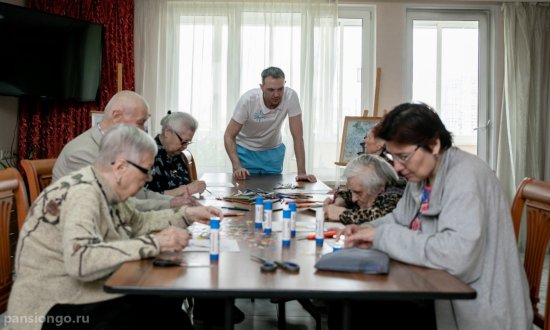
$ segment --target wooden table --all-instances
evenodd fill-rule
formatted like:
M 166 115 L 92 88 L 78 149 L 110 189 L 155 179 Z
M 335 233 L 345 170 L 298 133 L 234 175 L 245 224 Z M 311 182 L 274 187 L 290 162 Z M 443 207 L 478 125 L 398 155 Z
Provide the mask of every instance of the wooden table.
M 314 240 L 301 240 L 293 239 L 289 248 L 282 248 L 280 233 L 274 233 L 269 237 L 265 237 L 261 231 L 254 229 L 254 214 L 253 210 L 242 217 L 224 219 L 222 226 L 223 237 L 233 238 L 237 240 L 240 252 L 222 252 L 217 263 L 209 263 L 209 254 L 204 252 L 179 252 L 187 263 L 209 265 L 204 267 L 153 267 L 151 259 L 124 263 L 104 285 L 107 292 L 131 294 L 148 294 L 187 297 L 226 298 L 226 328 L 232 328 L 231 307 L 235 298 L 332 299 L 341 299 L 345 313 L 350 302 L 356 300 L 472 299 L 476 298 L 476 292 L 470 287 L 444 271 L 414 266 L 391 260 L 389 275 L 369 275 L 357 273 L 349 273 L 318 271 L 313 266 L 321 255 L 331 251 L 330 240 L 325 240 L 324 247 L 317 247 Z M 259 255 L 272 259 L 281 259 L 298 263 L 301 267 L 299 274 L 291 274 L 279 269 L 272 273 L 261 273 L 259 263 L 250 259 L 250 255 Z M 235 182 L 235 189 L 243 190 L 247 187 L 262 187 L 266 190 L 272 190 L 274 182 L 291 182 L 287 176 L 261 176 Z M 326 185 L 319 183 L 299 183 L 304 188 L 295 190 L 328 192 Z M 314 213 L 309 210 L 300 210 L 297 215 L 298 222 L 314 221 Z M 202 177 L 208 183 L 227 176 L 213 174 Z M 275 212 L 273 221 L 280 221 L 282 212 Z M 209 188 L 214 196 L 217 190 Z M 220 201 L 209 201 L 213 203 L 225 203 Z

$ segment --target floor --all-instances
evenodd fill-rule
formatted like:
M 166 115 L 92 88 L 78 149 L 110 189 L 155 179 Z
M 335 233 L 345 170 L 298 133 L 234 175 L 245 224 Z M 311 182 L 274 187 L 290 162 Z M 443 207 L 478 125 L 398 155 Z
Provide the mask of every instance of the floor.
M 237 330 L 260 329 L 267 330 L 277 329 L 277 304 L 271 302 L 267 299 L 256 299 L 253 301 L 250 299 L 237 299 L 235 303 L 245 314 L 245 320 L 234 327 Z M 286 318 L 286 329 L 291 330 L 303 330 L 316 329 L 316 321 L 302 307 L 296 300 L 286 302 L 285 308 Z M 326 321 L 326 317 L 324 317 L 321 324 L 322 329 L 328 329 Z M 195 329 L 198 330 L 202 329 L 201 324 L 196 324 Z
M 245 314 L 245 320 L 235 326 L 236 330 L 260 329 L 265 330 L 277 329 L 277 304 L 272 303 L 268 300 L 264 299 L 256 299 L 252 302 L 251 299 L 237 299 L 236 304 Z M 316 324 L 314 319 L 302 307 L 297 301 L 290 301 L 285 304 L 286 312 L 286 329 L 291 330 L 304 330 L 315 329 Z M 0 314 L 0 329 L 4 328 L 4 316 Z M 322 329 L 328 329 L 326 322 L 326 318 L 324 318 L 322 324 Z M 200 324 L 195 324 L 195 330 L 201 330 L 202 328 Z

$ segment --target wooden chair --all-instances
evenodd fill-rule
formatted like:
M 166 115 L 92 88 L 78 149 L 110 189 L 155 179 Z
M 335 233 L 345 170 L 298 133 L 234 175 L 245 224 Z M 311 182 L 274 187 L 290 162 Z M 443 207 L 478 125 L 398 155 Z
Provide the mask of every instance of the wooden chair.
M 183 158 L 189 172 L 190 177 L 191 181 L 195 181 L 198 180 L 197 175 L 196 165 L 192 154 L 189 150 L 185 149 L 182 153 L 184 157 Z
M 544 330 L 550 330 L 550 322 L 545 317 L 550 317 L 550 273 L 545 280 L 547 284 L 545 308 L 544 315 L 538 311 L 539 293 L 541 285 L 542 273 L 550 235 L 550 182 L 545 182 L 530 178 L 525 178 L 518 188 L 512 204 L 512 217 L 515 234 L 517 240 L 519 236 L 519 231 L 524 208 L 526 217 L 526 240 L 524 262 L 524 266 L 527 276 L 530 292 L 530 298 L 532 303 L 534 316 L 533 322 L 540 328 Z
M 52 172 L 54 164 L 55 164 L 56 158 L 51 158 L 49 159 L 41 159 L 31 160 L 25 159 L 21 160 L 21 165 L 23 169 L 26 180 L 28 186 L 30 203 L 32 204 L 36 199 L 43 189 L 49 185 L 52 180 Z
M 12 260 L 17 242 L 17 236 L 11 233 L 18 233 L 24 222 L 28 209 L 27 193 L 21 176 L 15 168 L 0 169 L 0 314 L 6 310 L 12 283 L 13 264 Z M 17 223 L 12 222 L 12 218 L 14 209 Z

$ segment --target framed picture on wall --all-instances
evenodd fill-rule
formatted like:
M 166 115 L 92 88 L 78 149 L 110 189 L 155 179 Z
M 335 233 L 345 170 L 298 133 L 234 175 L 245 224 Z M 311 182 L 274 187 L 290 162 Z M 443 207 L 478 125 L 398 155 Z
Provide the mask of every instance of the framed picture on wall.
M 102 120 L 104 112 L 100 111 L 91 111 L 91 127 L 93 127 L 97 125 Z
M 371 128 L 381 121 L 381 117 L 357 117 L 347 116 L 345 117 L 339 161 L 335 164 L 345 166 L 352 159 L 356 157 L 365 150 L 362 144 L 366 135 Z

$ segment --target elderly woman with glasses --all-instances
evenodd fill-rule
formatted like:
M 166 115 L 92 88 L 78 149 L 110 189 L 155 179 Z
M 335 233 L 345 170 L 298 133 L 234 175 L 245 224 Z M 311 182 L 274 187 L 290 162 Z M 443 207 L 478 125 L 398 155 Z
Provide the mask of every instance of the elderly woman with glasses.
M 198 126 L 197 120 L 187 113 L 183 112 L 168 113 L 161 121 L 161 133 L 155 137 L 158 149 L 153 168 L 152 176 L 152 180 L 146 184 L 146 188 L 154 191 L 174 196 L 189 196 L 196 193 L 202 193 L 206 188 L 205 182 L 200 180 L 191 181 L 189 168 L 182 153 L 192 142 L 192 139 Z
M 344 229 L 346 247 L 372 247 L 385 252 L 392 258 L 403 262 L 431 268 L 442 269 L 457 277 L 477 291 L 477 298 L 473 300 L 436 300 L 434 304 L 437 329 L 530 329 L 533 317 L 526 278 L 518 253 L 512 225 L 509 203 L 494 172 L 479 158 L 452 146 L 452 137 L 435 111 L 425 104 L 404 103 L 398 106 L 385 116 L 376 135 L 385 140 L 387 150 L 393 157 L 395 170 L 409 180 L 402 199 L 392 213 L 362 226 L 351 225 Z M 414 321 L 421 319 L 421 313 L 414 313 L 413 318 L 400 317 L 409 328 Z M 401 314 L 393 307 L 389 309 L 392 316 Z
M 381 139 L 375 136 L 375 131 L 377 126 L 370 128 L 365 136 L 363 141 L 364 142 L 360 143 L 364 150 L 363 151 L 364 154 L 372 154 L 377 155 L 383 157 L 385 149 L 385 142 Z
M 402 192 L 396 192 L 395 190 L 385 191 L 385 187 L 398 180 L 397 174 L 390 164 L 381 157 L 374 155 L 360 155 L 348 163 L 343 175 L 347 180 L 347 189 L 342 191 L 337 191 L 334 200 L 329 198 L 325 200 L 324 205 L 325 218 L 329 221 L 338 221 L 344 224 L 359 224 L 371 221 L 380 217 L 390 212 L 394 209 L 401 197 Z
M 124 262 L 149 258 L 163 252 L 180 251 L 188 244 L 189 236 L 186 227 L 196 220 L 206 222 L 213 216 L 222 216 L 221 210 L 210 207 L 185 207 L 143 213 L 135 209 L 128 198 L 135 195 L 150 178 L 150 171 L 157 149 L 155 141 L 144 132 L 131 125 L 117 125 L 110 129 L 101 140 L 98 157 L 93 166 L 88 166 L 61 178 L 44 190 L 30 208 L 25 222 L 20 232 L 14 264 L 16 276 L 9 299 L 7 320 L 12 328 L 31 329 L 69 328 L 74 329 L 135 329 L 140 328 L 193 329 L 188 316 L 181 308 L 182 299 L 118 295 L 104 292 L 103 285 L 107 278 Z

